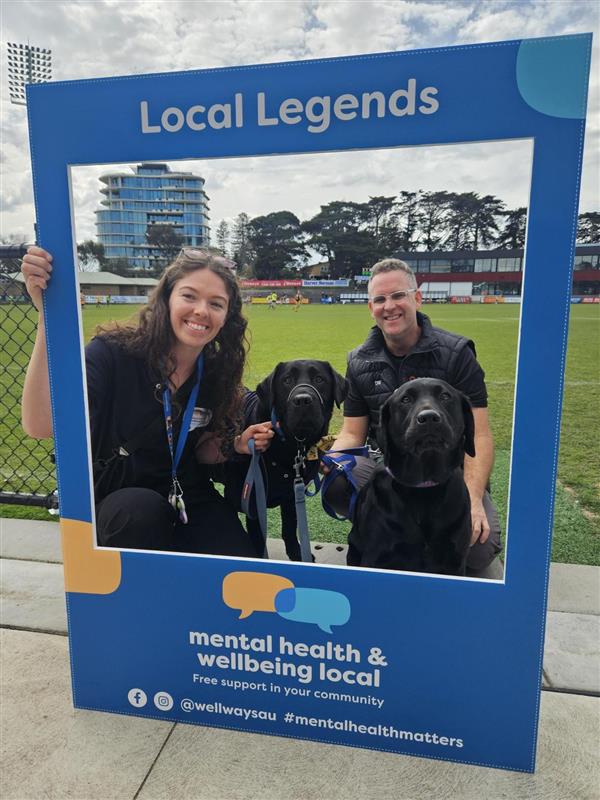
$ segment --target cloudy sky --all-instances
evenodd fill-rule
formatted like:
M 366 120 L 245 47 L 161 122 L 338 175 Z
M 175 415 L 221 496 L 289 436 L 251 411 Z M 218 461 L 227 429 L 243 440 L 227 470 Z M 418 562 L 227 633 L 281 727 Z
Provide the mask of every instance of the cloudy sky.
M 237 0 L 218 2 L 175 0 L 97 0 L 93 2 L 55 2 L 51 0 L 2 0 L 1 114 L 2 236 L 19 235 L 29 240 L 33 235 L 33 204 L 25 108 L 9 104 L 6 76 L 6 42 L 28 43 L 53 50 L 53 79 L 63 80 L 327 57 L 592 31 L 595 38 L 580 211 L 599 209 L 600 141 L 600 83 L 598 65 L 599 10 L 595 0 L 487 0 L 483 2 L 401 0 L 376 2 L 315 0 Z M 335 199 L 366 201 L 371 194 L 395 194 L 404 189 L 473 191 L 500 196 L 510 208 L 526 204 L 531 148 L 527 141 L 352 153 L 180 163 L 179 167 L 205 176 L 213 225 L 242 211 L 252 216 L 287 207 L 303 219 L 317 213 L 320 204 Z M 94 209 L 98 207 L 98 175 L 106 168 L 77 168 L 74 189 L 78 240 L 94 236 Z

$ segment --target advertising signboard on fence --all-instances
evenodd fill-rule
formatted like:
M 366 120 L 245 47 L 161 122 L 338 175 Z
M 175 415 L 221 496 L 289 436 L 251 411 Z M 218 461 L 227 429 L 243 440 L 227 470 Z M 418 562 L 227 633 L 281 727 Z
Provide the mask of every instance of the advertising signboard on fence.
M 28 107 L 39 243 L 54 255 L 54 274 L 45 298 L 74 699 L 75 707 L 302 738 L 523 771 L 534 770 L 564 359 L 574 248 L 591 36 L 571 36 L 301 62 L 45 84 L 28 86 Z M 504 578 L 495 580 L 274 561 L 102 548 L 96 542 L 81 319 L 71 212 L 71 171 L 78 165 L 315 153 L 326 160 L 330 153 L 510 139 L 532 142 L 531 185 L 519 339 Z
M 316 288 L 323 287 L 348 287 L 350 284 L 350 280 L 348 279 L 326 280 L 328 279 L 307 279 L 302 281 L 302 286 L 307 287 L 312 287 Z
M 298 287 L 302 285 L 302 280 L 298 279 L 280 280 L 276 279 L 268 280 L 256 280 L 247 279 L 239 281 L 241 288 L 261 288 L 272 287 L 277 288 Z

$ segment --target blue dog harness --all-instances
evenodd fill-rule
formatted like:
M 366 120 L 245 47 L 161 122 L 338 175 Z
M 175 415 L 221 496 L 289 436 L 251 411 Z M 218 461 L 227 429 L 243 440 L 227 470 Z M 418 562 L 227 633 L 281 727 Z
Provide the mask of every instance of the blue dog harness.
M 339 521 L 351 520 L 353 516 L 358 493 L 358 488 L 353 473 L 356 463 L 356 456 L 369 457 L 369 451 L 367 446 L 355 448 L 349 448 L 345 450 L 327 451 L 321 456 L 321 460 L 324 465 L 330 467 L 329 471 L 321 481 L 321 496 L 323 508 L 328 515 Z M 350 487 L 351 493 L 348 512 L 348 516 L 341 516 L 337 514 L 327 501 L 327 493 L 332 483 L 341 475 L 344 475 Z

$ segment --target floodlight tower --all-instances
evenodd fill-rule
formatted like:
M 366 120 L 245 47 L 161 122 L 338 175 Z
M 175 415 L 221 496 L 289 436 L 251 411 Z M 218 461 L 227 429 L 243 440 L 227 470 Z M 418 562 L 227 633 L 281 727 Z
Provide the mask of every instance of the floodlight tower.
M 49 82 L 52 76 L 52 68 L 51 63 L 52 51 L 48 49 L 32 46 L 28 43 L 24 44 L 8 42 L 8 81 L 11 104 L 26 106 L 25 85 L 30 84 Z M 10 247 L 0 246 L 0 257 L 5 258 L 12 252 Z M 23 245 L 18 248 L 22 257 L 27 246 Z M 34 221 L 34 230 L 36 225 Z
M 8 445 L 6 438 L 0 444 L 12 447 L 10 460 L 6 460 L 9 479 L 0 490 L 0 502 L 6 504 L 45 507 L 52 514 L 58 513 L 58 498 L 53 477 L 53 467 L 48 464 L 46 477 L 39 470 L 43 470 L 47 460 L 55 461 L 48 444 L 26 442 L 18 437 Z M 0 245 L 0 281 L 2 285 L 3 301 L 11 304 L 5 307 L 13 322 L 14 334 L 8 334 L 10 352 L 16 353 L 13 358 L 14 391 L 3 391 L 0 409 L 9 431 L 17 428 L 20 415 L 18 410 L 21 380 L 19 369 L 23 363 L 21 356 L 26 346 L 34 342 L 35 326 L 32 316 L 23 309 L 23 286 L 16 281 L 14 274 L 18 269 L 18 261 L 24 254 L 28 245 Z M 11 42 L 7 43 L 8 57 L 8 82 L 11 103 L 26 106 L 25 85 L 41 83 L 51 80 L 51 50 Z M 37 465 L 35 470 L 26 468 L 23 475 L 23 466 L 31 462 Z M 12 491 L 15 485 L 20 487 L 18 491 Z
M 41 83 L 51 81 L 51 50 L 33 46 L 8 42 L 8 56 L 9 88 L 11 104 L 26 105 L 25 88 L 26 84 Z

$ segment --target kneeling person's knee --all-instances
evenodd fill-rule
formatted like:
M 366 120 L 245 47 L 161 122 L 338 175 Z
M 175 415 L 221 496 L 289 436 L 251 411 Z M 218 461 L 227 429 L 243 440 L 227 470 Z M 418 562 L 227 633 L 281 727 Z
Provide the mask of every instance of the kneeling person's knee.
M 96 509 L 97 539 L 100 546 L 138 549 L 168 550 L 173 548 L 173 529 L 177 519 L 175 513 L 166 499 L 153 490 L 144 488 L 125 488 L 112 493 L 99 503 Z

